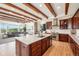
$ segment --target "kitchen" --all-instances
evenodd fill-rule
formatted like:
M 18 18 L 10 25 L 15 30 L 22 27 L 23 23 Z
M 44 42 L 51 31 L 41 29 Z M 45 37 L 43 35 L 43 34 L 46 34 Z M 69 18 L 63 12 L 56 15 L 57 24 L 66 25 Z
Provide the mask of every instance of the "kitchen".
M 42 55 L 47 56 L 65 56 L 63 55 L 68 56 L 79 56 L 79 51 L 78 53 L 79 47 L 79 41 L 78 37 L 79 33 L 79 8 L 78 3 L 54 3 L 56 4 L 52 3 L 37 3 L 39 4 L 32 3 L 34 4 L 28 3 L 4 3 L 0 4 L 0 19 L 2 23 L 7 23 L 7 22 L 9 23 L 11 24 L 6 26 L 6 30 L 5 31 L 1 31 L 1 29 L 0 30 L 0 34 L 1 34 L 0 37 L 3 42 L 0 46 L 2 49 L 2 50 L 0 49 L 0 55 L 9 55 L 10 57 L 10 53 L 12 56 L 44 56 Z M 11 23 L 9 22 L 16 22 L 12 24 L 19 24 L 17 28 L 17 31 L 14 32 L 12 28 L 11 30 L 9 26 L 13 23 Z M 4 41 L 10 40 L 11 39 L 15 39 L 11 42 L 7 42 L 5 45 Z M 56 49 L 56 45 L 58 46 Z M 69 50 L 67 53 L 68 48 Z M 1 32 L 2 32 L 4 33 L 2 34 Z M 10 48 L 10 50 L 7 49 Z M 3 50 L 4 52 L 4 53 L 2 52 Z M 11 46 L 8 45 L 13 45 Z M 9 52 L 8 54 L 6 53 Z M 12 25 L 11 27 L 13 27 Z M 8 9 L 9 8 L 11 9 Z M 60 10 L 62 11 L 59 11 Z M 4 26 L 5 28 L 5 25 Z M 14 27 L 15 29 L 15 26 Z M 23 28 L 20 28 L 21 27 Z

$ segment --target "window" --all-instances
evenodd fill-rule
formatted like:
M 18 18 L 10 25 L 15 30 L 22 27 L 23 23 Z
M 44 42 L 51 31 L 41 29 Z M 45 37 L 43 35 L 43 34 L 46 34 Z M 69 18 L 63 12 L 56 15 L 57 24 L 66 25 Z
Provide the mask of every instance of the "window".
M 26 23 L 26 32 L 30 34 L 33 34 L 34 32 L 34 23 L 32 22 L 28 23 Z
M 0 23 L 0 31 L 1 33 L 14 32 L 18 32 L 18 30 L 19 26 L 14 24 L 2 23 Z

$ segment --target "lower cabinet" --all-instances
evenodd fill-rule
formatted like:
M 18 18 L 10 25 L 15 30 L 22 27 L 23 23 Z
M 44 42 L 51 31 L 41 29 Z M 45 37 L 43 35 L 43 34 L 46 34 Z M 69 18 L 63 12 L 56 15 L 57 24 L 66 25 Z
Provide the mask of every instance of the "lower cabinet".
M 75 51 L 75 44 L 71 43 L 70 42 L 70 46 L 75 57 L 76 52 Z
M 21 41 L 20 43 L 17 39 L 16 42 L 16 56 L 21 56 L 21 51 L 20 53 L 21 49 Z
M 79 45 L 76 44 L 76 56 L 79 56 Z
M 20 53 L 21 51 L 21 56 L 28 56 L 29 54 L 29 46 L 23 43 L 21 43 L 21 49 Z
M 36 42 L 35 42 L 31 44 L 29 50 L 30 48 L 30 56 L 41 56 L 42 55 L 41 52 L 41 40 Z
M 59 41 L 66 42 L 68 42 L 68 35 L 66 34 L 59 34 Z
M 70 43 L 70 46 L 74 55 L 75 56 L 79 56 L 79 46 L 69 35 L 63 34 L 59 34 L 59 41 L 66 42 Z
M 74 40 L 69 36 L 69 40 L 68 38 L 69 41 L 68 41 L 70 44 L 70 46 L 74 55 L 76 54 L 75 50 L 75 46 L 76 44 Z
M 46 38 L 42 40 L 42 47 L 41 45 L 42 51 L 41 50 L 42 54 L 47 50 L 48 44 L 47 38 Z
M 19 56 L 40 56 L 44 54 L 46 50 L 50 47 L 52 43 L 50 37 L 46 37 L 48 38 L 45 38 L 41 40 L 35 42 L 29 45 L 27 45 L 21 42 L 16 40 L 16 55 Z

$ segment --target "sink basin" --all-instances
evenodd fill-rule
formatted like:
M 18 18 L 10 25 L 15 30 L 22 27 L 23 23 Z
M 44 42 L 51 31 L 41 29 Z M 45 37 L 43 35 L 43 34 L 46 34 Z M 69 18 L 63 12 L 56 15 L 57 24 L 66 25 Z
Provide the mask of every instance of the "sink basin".
M 37 36 L 40 37 L 45 37 L 43 36 Z
M 41 38 L 46 36 L 41 35 L 43 36 L 35 36 Z
M 37 35 L 39 34 L 35 35 L 36 37 L 41 38 L 46 36 L 44 35 Z

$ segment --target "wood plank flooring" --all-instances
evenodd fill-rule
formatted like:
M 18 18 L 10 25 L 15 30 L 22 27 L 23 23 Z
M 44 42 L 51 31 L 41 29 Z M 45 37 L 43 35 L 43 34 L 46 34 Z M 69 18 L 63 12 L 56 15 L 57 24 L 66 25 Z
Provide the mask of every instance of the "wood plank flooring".
M 52 46 L 45 52 L 43 56 L 73 56 L 74 55 L 71 48 L 70 49 L 70 44 L 65 42 L 55 41 L 53 39 L 52 44 Z
M 73 53 L 70 47 L 70 44 L 68 43 L 57 41 L 53 40 L 52 42 L 52 46 L 45 52 L 43 56 L 73 56 Z M 15 42 L 11 42 L 9 43 L 1 44 L 0 47 L 0 56 L 16 56 L 15 51 Z

